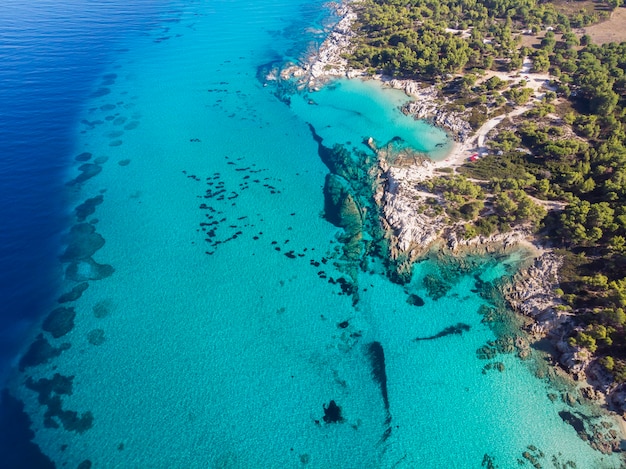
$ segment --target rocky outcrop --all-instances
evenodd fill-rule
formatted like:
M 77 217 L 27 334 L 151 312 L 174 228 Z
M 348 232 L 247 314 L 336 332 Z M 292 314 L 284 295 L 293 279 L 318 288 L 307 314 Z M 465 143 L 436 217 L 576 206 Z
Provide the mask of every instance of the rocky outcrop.
M 446 108 L 446 104 L 451 104 L 445 99 L 440 97 L 437 89 L 433 86 L 425 86 L 421 83 L 413 80 L 407 80 L 387 79 L 383 77 L 380 79 L 389 86 L 395 89 L 400 89 L 413 99 L 402 106 L 401 110 L 405 115 L 409 115 L 417 119 L 426 120 L 434 125 L 444 129 L 458 141 L 465 141 L 473 132 L 466 116 L 461 113 L 452 112 Z
M 339 19 L 319 48 L 307 57 L 303 63 L 299 65 L 289 64 L 278 73 L 274 72 L 267 79 L 275 79 L 279 76 L 284 80 L 295 78 L 301 86 L 314 90 L 319 88 L 330 79 L 340 77 L 347 77 L 352 78 L 363 75 L 362 71 L 350 70 L 345 55 L 353 49 L 352 42 L 356 34 L 353 30 L 352 26 L 357 17 L 357 15 L 349 1 L 341 4 L 335 3 L 329 4 L 330 8 L 334 9 L 334 13 Z
M 423 213 L 424 205 L 424 199 L 427 195 L 418 191 L 415 186 L 433 173 L 432 165 L 429 161 L 424 161 L 417 165 L 401 168 L 389 165 L 382 158 L 379 164 L 381 185 L 377 194 L 377 198 L 382 210 L 381 222 L 383 227 L 387 232 L 390 240 L 392 257 L 397 258 L 400 253 L 405 253 L 410 258 L 415 258 L 426 252 L 433 243 L 439 239 L 446 225 L 445 218 L 441 216 L 432 217 Z
M 531 265 L 522 269 L 514 276 L 513 280 L 504 290 L 504 296 L 512 307 L 518 312 L 535 320 L 533 327 L 531 332 L 542 335 L 555 330 L 563 323 L 566 318 L 558 309 L 563 303 L 554 292 L 559 287 L 558 272 L 562 262 L 560 257 L 549 251 L 543 251 L 540 256 L 535 257 Z
M 358 16 L 348 4 L 342 5 L 337 5 L 335 12 L 341 18 L 324 42 L 305 68 L 310 74 L 310 86 L 315 87 L 319 84 L 317 81 L 326 77 L 339 76 L 346 76 L 348 68 L 344 54 L 348 53 L 352 48 L 352 41 L 356 34 L 352 31 L 352 25 Z

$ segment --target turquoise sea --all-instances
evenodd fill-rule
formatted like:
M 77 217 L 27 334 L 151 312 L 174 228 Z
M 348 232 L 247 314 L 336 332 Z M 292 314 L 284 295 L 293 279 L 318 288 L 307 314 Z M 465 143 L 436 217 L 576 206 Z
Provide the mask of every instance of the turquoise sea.
M 22 73 L 5 79 L 14 88 L 0 117 L 7 125 L 16 122 L 11 110 L 22 103 L 29 115 L 48 115 L 41 128 L 59 140 L 40 137 L 34 150 L 2 166 L 6 193 L 29 186 L 37 196 L 12 202 L 46 218 L 40 236 L 2 252 L 2 265 L 13 268 L 2 282 L 11 309 L 3 317 L 6 356 L 1 467 L 118 468 L 498 468 L 534 467 L 623 468 L 619 455 L 603 455 L 580 438 L 571 421 L 608 431 L 588 408 L 563 402 L 564 389 L 543 377 L 542 356 L 523 361 L 505 343 L 515 326 L 512 314 L 497 322 L 485 321 L 485 307 L 495 311 L 497 299 L 487 294 L 492 283 L 512 274 L 524 254 L 467 259 L 461 264 L 437 255 L 415 265 L 411 282 L 400 286 L 385 275 L 385 258 L 376 250 L 353 261 L 345 260 L 343 229 L 329 223 L 324 188 L 329 169 L 325 156 L 337 144 L 355 159 L 372 162 L 373 154 L 362 142 L 369 137 L 382 144 L 393 140 L 440 159 L 450 144 L 444 132 L 401 115 L 397 108 L 406 97 L 371 82 L 339 80 L 316 92 L 280 89 L 264 79 L 269 69 L 302 60 L 319 45 L 336 19 L 325 2 L 300 0 L 126 1 L 92 2 L 69 0 L 0 9 L 6 28 L 0 51 L 22 67 L 47 62 L 59 83 L 38 78 L 36 92 Z M 37 125 L 24 123 L 5 138 L 13 156 L 29 141 Z M 19 241 L 31 218 L 16 218 L 7 211 L 2 220 Z M 357 203 L 372 214 L 376 207 L 362 193 Z M 364 235 L 366 241 L 377 236 L 374 229 Z M 62 96 L 58 103 L 39 97 Z

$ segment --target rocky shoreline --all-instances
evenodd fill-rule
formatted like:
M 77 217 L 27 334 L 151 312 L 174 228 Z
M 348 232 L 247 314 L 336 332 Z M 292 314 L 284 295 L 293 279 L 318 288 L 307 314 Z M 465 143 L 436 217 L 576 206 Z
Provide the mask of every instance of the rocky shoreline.
M 380 148 L 370 139 L 366 144 L 378 154 L 377 187 L 374 198 L 380 210 L 380 224 L 389 242 L 389 255 L 400 279 L 410 274 L 412 264 L 435 250 L 458 256 L 469 254 L 507 253 L 517 249 L 526 249 L 530 254 L 530 260 L 522 266 L 509 284 L 502 286 L 500 293 L 514 311 L 529 319 L 525 328 L 531 341 L 549 340 L 554 358 L 553 372 L 564 373 L 582 400 L 606 405 L 623 419 L 626 414 L 626 387 L 615 386 L 600 365 L 585 355 L 584 351 L 569 345 L 564 338 L 574 329 L 567 310 L 556 292 L 559 287 L 559 269 L 563 261 L 552 249 L 539 245 L 530 227 L 518 227 L 509 232 L 466 239 L 459 236 L 455 226 L 449 224 L 445 216 L 428 214 L 424 210 L 427 200 L 437 196 L 419 189 L 420 183 L 437 176 L 442 167 L 452 171 L 463 163 L 469 145 L 463 145 L 444 161 L 434 162 L 418 155 L 404 155 L 400 159 L 387 147 Z M 287 66 L 274 76 L 286 81 L 295 80 L 300 88 L 316 90 L 334 78 L 360 78 L 375 79 L 390 87 L 404 91 L 412 100 L 403 106 L 402 112 L 428 122 L 447 131 L 451 137 L 462 144 L 476 138 L 466 118 L 460 113 L 451 112 L 433 86 L 411 80 L 398 80 L 380 75 L 371 77 L 362 70 L 350 70 L 343 54 L 351 49 L 351 42 L 355 35 L 352 26 L 357 17 L 354 7 L 355 1 L 332 5 L 334 12 L 340 19 L 316 53 L 312 54 L 303 64 Z M 620 440 L 616 437 L 607 439 L 600 438 L 594 447 L 602 452 L 620 451 Z M 570 396 L 570 402 L 579 400 Z

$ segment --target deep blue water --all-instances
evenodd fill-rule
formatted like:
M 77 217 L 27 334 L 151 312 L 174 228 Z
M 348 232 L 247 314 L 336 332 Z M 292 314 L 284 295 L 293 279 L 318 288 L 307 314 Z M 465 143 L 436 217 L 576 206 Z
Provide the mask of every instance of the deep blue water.
M 70 0 L 25 2 L 9 0 L 0 3 L 0 299 L 0 382 L 4 383 L 8 367 L 22 348 L 33 323 L 41 316 L 54 298 L 59 280 L 57 259 L 62 231 L 66 228 L 68 209 L 63 201 L 67 167 L 73 156 L 73 131 L 80 105 L 89 94 L 97 77 L 110 61 L 121 38 L 146 30 L 156 18 L 154 5 L 150 1 L 136 0 L 125 11 L 119 2 Z M 19 402 L 4 393 L 0 413 L 0 467 L 44 467 L 47 459 L 37 454 L 37 447 L 28 441 L 33 436 Z
M 25 2 L 10 0 L 0 3 L 0 133 L 0 268 L 0 377 L 4 376 L 7 365 L 15 356 L 32 323 L 49 303 L 55 292 L 58 277 L 55 273 L 60 234 L 66 225 L 63 195 L 64 179 L 73 150 L 72 129 L 75 124 L 80 103 L 87 97 L 99 72 L 109 63 L 118 41 L 124 37 L 146 29 L 155 18 L 151 2 L 138 0 L 126 11 L 120 9 L 120 3 L 73 0 Z

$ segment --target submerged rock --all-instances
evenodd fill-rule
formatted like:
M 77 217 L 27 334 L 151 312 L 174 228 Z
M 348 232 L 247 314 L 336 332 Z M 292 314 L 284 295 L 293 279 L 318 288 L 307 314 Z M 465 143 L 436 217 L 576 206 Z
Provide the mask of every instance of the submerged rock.
M 91 331 L 90 331 L 87 336 L 89 343 L 96 346 L 102 345 L 105 341 L 104 330 L 102 329 L 95 329 Z
M 85 162 L 92 158 L 92 154 L 88 152 L 83 152 L 75 157 L 75 160 L 81 162 Z
M 444 280 L 435 275 L 429 274 L 423 278 L 423 284 L 427 291 L 429 297 L 436 301 L 437 300 L 447 295 L 452 286 Z
M 75 209 L 76 216 L 78 221 L 81 222 L 85 220 L 88 216 L 94 213 L 97 206 L 103 203 L 103 195 L 99 195 L 97 196 L 86 200 L 82 204 L 78 205 Z
M 105 245 L 105 239 L 98 233 L 93 225 L 88 223 L 81 223 L 73 226 L 70 232 L 68 245 L 65 251 L 61 257 L 61 262 L 75 261 L 89 258 Z
M 47 406 L 48 408 L 44 415 L 44 426 L 48 428 L 58 428 L 59 426 L 56 419 L 60 420 L 64 429 L 68 431 L 73 431 L 82 434 L 93 426 L 93 414 L 89 411 L 83 412 L 80 416 L 78 412 L 70 410 L 64 410 L 62 407 L 62 402 L 59 395 L 53 395 L 47 402 Z
M 425 301 L 419 296 L 415 294 L 410 294 L 407 299 L 407 303 L 411 305 L 420 307 L 425 305 Z
M 57 301 L 60 303 L 63 303 L 75 301 L 81 297 L 83 292 L 88 288 L 89 284 L 87 282 L 83 282 L 74 286 L 71 291 L 65 293 L 61 295 Z
M 326 405 L 323 406 L 324 412 L 323 420 L 327 423 L 342 423 L 344 420 L 341 413 L 341 409 L 334 400 L 331 400 L 327 407 Z
M 78 168 L 81 173 L 74 179 L 67 183 L 68 186 L 71 186 L 81 184 L 100 173 L 102 171 L 102 167 L 100 165 L 89 163 L 85 163 Z
M 57 347 L 53 347 L 43 336 L 43 334 L 39 334 L 35 340 L 30 346 L 26 353 L 22 356 L 19 362 L 19 367 L 20 371 L 24 371 L 27 367 L 31 367 L 47 363 L 54 358 L 60 355 L 65 350 L 69 349 L 71 345 L 68 343 L 64 343 Z
M 93 313 L 95 317 L 100 319 L 109 316 L 112 304 L 109 300 L 100 301 L 93 306 Z
M 471 326 L 467 324 L 461 323 L 457 323 L 456 325 L 447 327 L 438 333 L 434 335 L 426 337 L 419 337 L 414 339 L 414 341 L 432 340 L 444 337 L 450 335 L 462 335 L 462 333 L 470 330 Z
M 367 345 L 367 354 L 369 357 L 372 369 L 372 375 L 374 379 L 380 386 L 384 405 L 386 410 L 389 411 L 389 404 L 387 382 L 386 368 L 384 350 L 380 342 L 375 341 Z
M 53 393 L 60 395 L 71 395 L 73 391 L 73 382 L 74 376 L 64 376 L 56 372 L 51 379 L 43 378 L 35 381 L 29 376 L 24 386 L 38 393 L 38 402 L 43 405 L 46 405 L 50 399 Z
M 54 310 L 47 316 L 42 325 L 42 329 L 50 333 L 53 338 L 58 338 L 63 336 L 69 332 L 74 328 L 74 321 L 76 313 L 73 307 L 59 307 Z
M 99 280 L 111 276 L 115 270 L 112 266 L 105 264 L 99 264 L 90 258 L 85 260 L 70 263 L 66 270 L 66 278 L 73 281 L 82 282 L 89 280 Z

